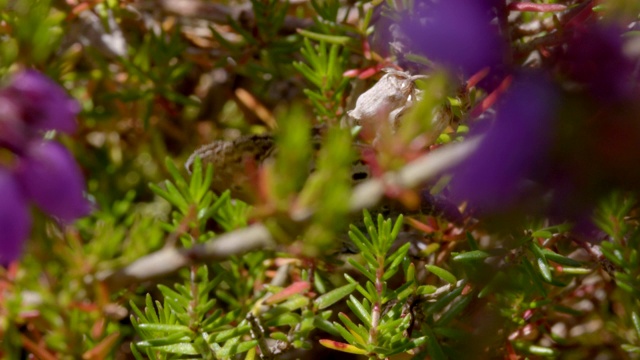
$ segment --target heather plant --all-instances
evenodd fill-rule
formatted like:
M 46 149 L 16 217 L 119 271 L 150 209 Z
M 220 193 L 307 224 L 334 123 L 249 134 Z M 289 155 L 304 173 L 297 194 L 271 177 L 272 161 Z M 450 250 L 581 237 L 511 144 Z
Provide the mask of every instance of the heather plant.
M 636 1 L 615 0 L 517 1 L 508 0 L 322 1 L 101 1 L 0 1 L 0 356 L 9 359 L 321 359 L 574 358 L 635 359 L 640 352 L 640 275 L 638 221 L 640 117 L 640 7 Z

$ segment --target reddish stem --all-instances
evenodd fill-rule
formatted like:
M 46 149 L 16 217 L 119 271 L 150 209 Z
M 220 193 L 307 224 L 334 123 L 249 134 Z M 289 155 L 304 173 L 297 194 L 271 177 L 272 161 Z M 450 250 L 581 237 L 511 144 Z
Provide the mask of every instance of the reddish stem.
M 566 10 L 567 7 L 565 5 L 557 4 L 539 4 L 527 2 L 514 2 L 507 5 L 507 10 L 511 11 L 532 12 L 557 12 Z
M 499 98 L 509 87 L 512 81 L 512 76 L 510 75 L 504 79 L 496 89 L 479 103 L 471 112 L 471 117 L 473 118 L 478 116 L 495 104 Z

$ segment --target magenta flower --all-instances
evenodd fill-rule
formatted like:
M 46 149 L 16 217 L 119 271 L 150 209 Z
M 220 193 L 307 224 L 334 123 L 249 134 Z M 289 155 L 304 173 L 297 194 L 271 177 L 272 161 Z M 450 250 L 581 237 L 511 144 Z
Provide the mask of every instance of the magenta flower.
M 492 16 L 492 7 L 496 1 L 488 0 L 446 0 L 432 4 L 422 3 L 424 9 L 400 25 L 403 31 L 408 37 L 412 38 L 416 48 L 414 50 L 433 61 L 441 64 L 454 71 L 460 70 L 465 76 L 469 76 L 485 67 L 502 64 L 505 45 L 495 26 L 491 25 Z
M 90 210 L 89 204 L 83 196 L 84 182 L 80 169 L 69 152 L 61 145 L 53 141 L 43 141 L 42 132 L 46 130 L 56 130 L 71 133 L 75 128 L 75 117 L 79 109 L 78 104 L 50 79 L 33 70 L 28 70 L 16 75 L 8 86 L 0 90 L 0 149 L 7 153 L 10 161 L 6 164 L 0 162 L 0 264 L 6 264 L 18 258 L 30 229 L 29 203 L 33 202 L 50 215 L 66 222 L 88 214 Z
M 20 114 L 21 110 L 19 105 L 11 97 L 7 96 L 6 92 L 2 91 L 0 94 L 0 148 L 5 147 L 15 151 L 23 147 L 27 140 L 27 127 Z
M 34 130 L 57 130 L 62 132 L 71 133 L 75 131 L 76 127 L 75 119 L 80 109 L 78 103 L 67 95 L 65 91 L 57 84 L 47 77 L 34 70 L 27 70 L 18 74 L 13 78 L 12 82 L 4 91 L 20 108 L 22 112 L 22 119 Z
M 6 264 L 15 259 L 19 256 L 22 250 L 24 239 L 28 236 L 30 228 L 30 217 L 27 202 L 23 195 L 19 184 L 14 177 L 7 169 L 0 167 L 0 207 L 0 264 Z
M 27 150 L 17 171 L 17 176 L 26 196 L 33 201 L 44 211 L 64 221 L 69 221 L 87 214 L 90 210 L 87 201 L 83 198 L 84 183 L 81 172 L 73 157 L 62 145 L 52 141 L 46 141 L 39 143 L 35 143 Z
M 544 166 L 551 141 L 554 111 L 556 107 L 555 100 L 557 92 L 551 84 L 539 76 L 520 76 L 515 78 L 510 89 L 496 110 L 496 118 L 486 132 L 479 148 L 455 169 L 450 191 L 456 200 L 467 200 L 471 205 L 484 211 L 502 210 L 512 204 L 518 197 L 524 180 L 532 177 L 536 169 Z M 474 129 L 478 133 L 482 129 Z

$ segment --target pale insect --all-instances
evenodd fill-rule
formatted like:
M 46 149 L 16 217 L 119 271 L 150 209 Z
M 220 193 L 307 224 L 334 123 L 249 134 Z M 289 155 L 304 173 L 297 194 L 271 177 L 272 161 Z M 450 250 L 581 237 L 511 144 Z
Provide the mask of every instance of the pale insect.
M 383 119 L 387 120 L 393 129 L 397 129 L 402 115 L 416 102 L 421 98 L 420 90 L 415 87 L 415 80 L 428 77 L 424 75 L 412 75 L 406 72 L 389 68 L 382 70 L 387 73 L 373 86 L 358 97 L 355 108 L 347 112 L 349 125 L 362 125 Z M 374 123 L 370 125 L 378 125 Z

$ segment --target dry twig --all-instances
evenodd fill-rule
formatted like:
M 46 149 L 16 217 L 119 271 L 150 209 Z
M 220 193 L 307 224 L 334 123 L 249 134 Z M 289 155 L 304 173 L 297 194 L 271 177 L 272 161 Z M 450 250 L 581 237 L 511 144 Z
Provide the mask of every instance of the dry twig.
M 158 278 L 171 274 L 184 267 L 195 263 L 217 261 L 223 261 L 234 255 L 239 255 L 252 251 L 268 248 L 273 248 L 277 245 L 266 227 L 261 224 L 255 224 L 245 228 L 224 234 L 197 245 L 190 249 L 178 249 L 172 248 L 164 249 L 141 258 L 129 265 L 116 271 L 108 271 L 97 274 L 98 280 L 104 281 L 107 286 L 112 289 L 118 289 L 131 284 Z M 405 188 L 413 188 L 433 178 L 442 174 L 465 159 L 468 155 L 474 151 L 482 139 L 477 137 L 461 143 L 452 144 L 434 151 L 412 162 L 397 172 L 388 173 L 382 178 L 369 180 L 359 185 L 355 188 L 350 201 L 350 211 L 357 213 L 363 209 L 373 207 L 383 198 L 385 187 L 390 185 Z

